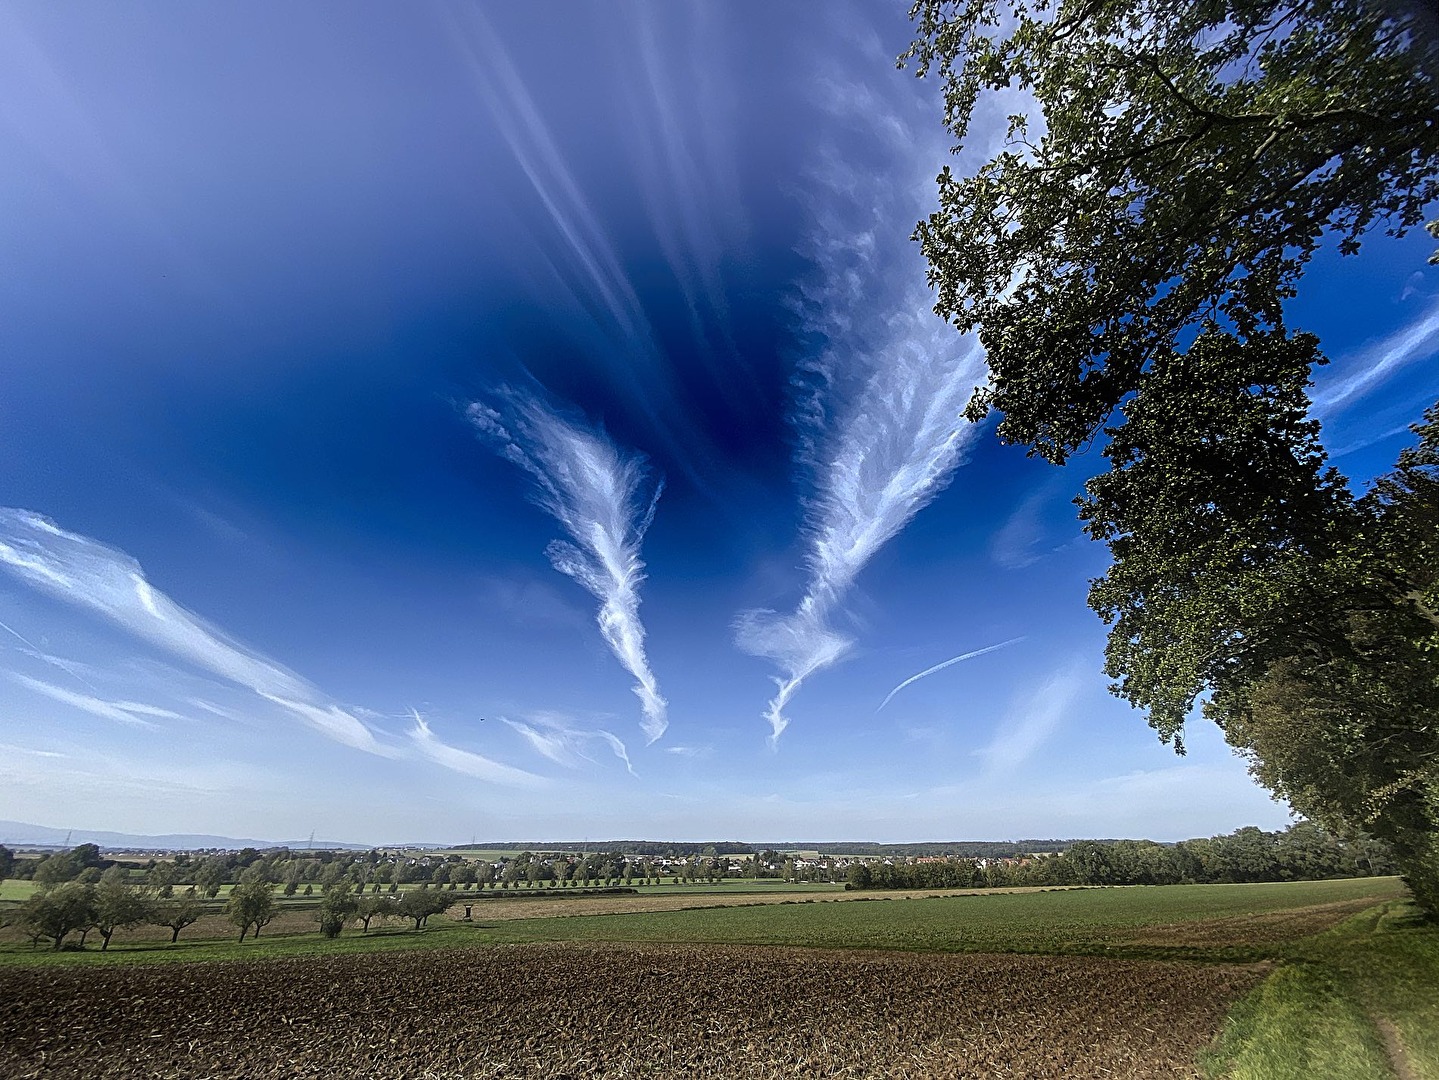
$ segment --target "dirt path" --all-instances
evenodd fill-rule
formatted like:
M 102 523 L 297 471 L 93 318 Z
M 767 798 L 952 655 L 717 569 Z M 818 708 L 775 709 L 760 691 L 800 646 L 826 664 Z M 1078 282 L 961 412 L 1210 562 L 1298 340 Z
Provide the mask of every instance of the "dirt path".
M 1371 1018 L 1380 1034 L 1391 1066 L 1398 1080 L 1422 1080 L 1410 1059 L 1397 1026 L 1386 1017 L 1371 1014 Z

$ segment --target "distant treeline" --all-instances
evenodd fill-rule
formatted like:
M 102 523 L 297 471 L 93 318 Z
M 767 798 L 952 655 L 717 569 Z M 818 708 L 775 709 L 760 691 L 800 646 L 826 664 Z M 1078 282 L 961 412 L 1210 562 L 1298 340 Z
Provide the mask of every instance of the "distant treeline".
M 793 846 L 800 849 L 817 851 L 820 855 L 853 855 L 869 857 L 900 856 L 910 858 L 947 856 L 969 859 L 1016 857 L 1027 854 L 1060 852 L 1078 841 L 1049 839 L 994 842 L 973 841 L 922 843 L 888 844 L 864 842 L 840 842 Z M 1113 841 L 1101 840 L 1094 842 L 1109 843 Z
M 909 857 L 948 856 L 963 858 L 993 858 L 1062 851 L 1076 841 L 1049 839 L 994 842 L 968 841 L 896 844 L 868 842 L 793 842 L 752 844 L 732 841 L 676 842 L 623 840 L 595 842 L 480 842 L 451 846 L 448 850 L 475 850 L 503 852 L 600 850 L 626 855 L 677 858 L 759 854 L 764 851 L 814 851 L 821 855 L 855 855 L 868 857 L 899 856 Z
M 624 840 L 606 841 L 484 842 L 454 845 L 443 850 L 460 851 L 470 850 L 506 852 L 560 852 L 603 851 L 609 853 L 655 857 L 684 858 L 692 856 L 737 855 L 752 855 L 761 849 L 757 846 L 739 842 L 679 842 Z
M 1131 885 L 1268 882 L 1395 874 L 1397 870 L 1387 845 L 1368 837 L 1341 838 L 1311 823 L 1299 823 L 1282 832 L 1266 832 L 1251 826 L 1230 834 L 1166 845 L 1144 840 L 1074 841 L 1061 853 L 983 861 L 967 858 L 945 858 L 921 862 L 872 862 L 851 864 L 846 873 L 846 888 L 870 889 L 1088 885 Z

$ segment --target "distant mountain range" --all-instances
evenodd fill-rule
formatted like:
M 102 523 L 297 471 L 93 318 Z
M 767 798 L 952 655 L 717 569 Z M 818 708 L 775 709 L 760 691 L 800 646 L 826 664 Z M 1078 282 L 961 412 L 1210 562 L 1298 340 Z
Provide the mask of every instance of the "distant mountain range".
M 137 850 L 177 850 L 264 848 L 287 847 L 292 849 L 369 850 L 373 845 L 316 839 L 281 841 L 247 839 L 201 834 L 140 835 L 96 830 L 55 828 L 16 821 L 0 820 L 0 842 L 8 845 L 55 846 L 91 843 L 103 848 Z

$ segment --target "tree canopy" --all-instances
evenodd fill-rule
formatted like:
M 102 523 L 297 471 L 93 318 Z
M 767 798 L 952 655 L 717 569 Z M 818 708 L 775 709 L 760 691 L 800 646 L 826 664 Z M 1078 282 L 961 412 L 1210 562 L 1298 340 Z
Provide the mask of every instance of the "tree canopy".
M 1182 727 L 1197 701 L 1250 758 L 1255 775 L 1301 811 L 1333 824 L 1365 827 L 1392 843 L 1420 904 L 1439 912 L 1439 565 L 1439 412 L 1432 411 L 1394 470 L 1359 499 L 1327 461 L 1308 395 L 1313 368 L 1325 361 L 1315 338 L 1287 325 L 1285 307 L 1311 258 L 1327 242 L 1350 255 L 1377 233 L 1399 236 L 1419 225 L 1439 192 L 1439 20 L 1431 4 L 1369 0 L 1221 0 L 1189 5 L 1137 0 L 921 0 L 913 10 L 918 38 L 901 60 L 944 79 L 946 123 L 963 146 L 982 96 L 1003 94 L 1013 104 L 1004 147 L 967 176 L 939 175 L 939 209 L 916 228 L 943 315 L 961 331 L 979 331 L 991 377 L 969 405 L 971 419 L 999 412 L 998 436 L 1058 464 L 1098 439 L 1111 468 L 1088 483 L 1079 511 L 1088 534 L 1109 544 L 1113 565 L 1091 588 L 1090 604 L 1112 628 L 1105 660 L 1113 691 L 1148 713 L 1150 723 L 1182 752 Z
M 1439 191 L 1439 18 L 1420 0 L 1217 0 L 1192 5 L 1142 0 L 922 0 L 912 10 L 919 36 L 904 57 L 922 74 L 936 71 L 945 82 L 945 120 L 962 146 L 968 138 L 977 103 L 986 92 L 1006 91 L 1021 107 L 1009 117 L 1007 145 L 967 177 L 945 168 L 939 178 L 939 210 L 917 228 L 943 314 L 963 331 L 978 329 L 992 375 L 969 409 L 975 419 L 999 410 L 999 434 L 1058 462 L 1094 438 L 1113 409 L 1143 386 L 1151 370 L 1199 327 L 1229 326 L 1241 342 L 1285 331 L 1283 306 L 1310 258 L 1327 239 L 1352 253 L 1375 226 L 1396 237 L 1420 224 Z

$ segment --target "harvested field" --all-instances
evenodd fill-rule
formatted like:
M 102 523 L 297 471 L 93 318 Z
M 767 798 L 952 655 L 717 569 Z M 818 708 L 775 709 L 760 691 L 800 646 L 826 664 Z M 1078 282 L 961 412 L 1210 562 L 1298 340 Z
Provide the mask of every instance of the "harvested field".
M 951 955 L 649 944 L 547 943 L 413 953 L 379 953 L 284 960 L 103 967 L 36 966 L 0 968 L 0 1077 L 271 1077 L 357 1075 L 422 1078 L 711 1076 L 1098 1077 L 1193 1076 L 1194 1055 L 1211 1040 L 1232 1000 L 1260 981 L 1262 968 L 1062 957 Z

